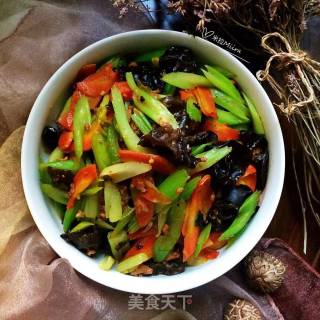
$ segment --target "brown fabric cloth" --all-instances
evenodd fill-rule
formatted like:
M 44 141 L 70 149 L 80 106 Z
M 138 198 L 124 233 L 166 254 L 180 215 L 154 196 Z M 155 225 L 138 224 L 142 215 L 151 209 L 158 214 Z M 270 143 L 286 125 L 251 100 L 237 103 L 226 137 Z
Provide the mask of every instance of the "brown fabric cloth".
M 52 250 L 34 225 L 23 196 L 20 172 L 20 150 L 23 127 L 13 132 L 0 149 L 0 229 L 0 319 L 53 319 L 87 319 L 149 319 L 157 315 L 156 319 L 222 319 L 223 308 L 234 297 L 247 299 L 258 306 L 266 319 L 284 319 L 273 302 L 278 303 L 286 319 L 296 319 L 293 315 L 300 314 L 299 319 L 316 319 L 306 295 L 297 297 L 297 285 L 290 284 L 302 282 L 306 284 L 304 292 L 311 295 L 306 288 L 319 288 L 319 277 L 313 272 L 307 270 L 304 264 L 285 247 L 281 248 L 278 242 L 261 242 L 271 251 L 282 257 L 290 266 L 284 286 L 273 298 L 256 294 L 246 287 L 239 267 L 209 284 L 182 294 L 191 295 L 191 303 L 186 305 L 186 310 L 154 310 L 147 311 L 129 310 L 130 294 L 114 290 L 97 284 L 74 271 L 67 260 L 59 258 Z M 0 115 L 2 120 L 0 126 L 0 143 L 16 128 L 24 123 L 36 96 L 50 76 L 63 62 L 80 49 L 93 42 L 109 35 L 131 29 L 141 29 L 149 25 L 146 18 L 138 14 L 131 15 L 124 20 L 119 21 L 116 12 L 107 0 L 77 1 L 36 1 L 26 0 L 8 1 L 0 0 Z M 294 313 L 290 313 L 291 302 L 285 301 L 288 290 L 290 299 L 303 302 L 303 306 L 298 303 Z M 183 309 L 178 296 L 173 295 L 177 302 L 174 306 Z

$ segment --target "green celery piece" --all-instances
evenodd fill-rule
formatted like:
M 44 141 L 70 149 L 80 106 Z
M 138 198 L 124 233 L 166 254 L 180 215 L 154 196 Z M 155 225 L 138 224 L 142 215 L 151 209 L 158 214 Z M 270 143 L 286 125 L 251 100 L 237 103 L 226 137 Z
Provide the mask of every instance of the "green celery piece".
M 68 160 L 62 160 L 60 161 L 47 162 L 46 166 L 52 168 L 59 170 L 65 170 L 75 172 L 79 170 L 80 169 L 80 165 L 78 161 Z
M 75 219 L 76 214 L 80 208 L 82 204 L 82 200 L 78 201 L 77 201 L 74 207 L 66 210 L 63 220 L 63 228 L 64 232 L 67 232 L 69 230 L 72 223 Z
M 240 93 L 231 80 L 224 75 L 218 70 L 215 68 L 210 66 L 206 66 L 207 70 L 208 71 L 202 70 L 208 80 L 217 88 L 224 92 L 228 95 L 236 100 L 240 103 L 244 104 L 243 98 L 242 98 Z
M 246 103 L 249 108 L 253 124 L 254 132 L 260 135 L 264 135 L 265 133 L 264 127 L 260 117 L 253 103 L 249 97 L 243 93 Z
M 108 60 L 107 61 L 105 64 L 112 64 L 113 69 L 114 68 L 118 68 L 122 66 L 125 66 L 126 65 L 126 61 L 123 57 L 119 56 L 114 56 Z
M 104 188 L 100 186 L 95 186 L 90 188 L 89 188 L 85 190 L 82 194 L 84 196 L 91 196 L 96 194 Z
M 191 120 L 193 120 L 197 122 L 201 122 L 202 116 L 202 114 L 200 110 L 195 106 L 195 99 L 193 98 L 189 98 L 187 101 L 186 105 L 186 109 L 187 113 Z
M 98 227 L 102 229 L 109 230 L 113 230 L 114 228 L 113 226 L 109 224 L 105 221 L 101 219 L 97 219 L 96 222 L 95 222 Z
M 185 169 L 181 169 L 176 171 L 169 176 L 158 186 L 158 190 L 166 196 L 173 201 L 177 199 L 179 197 L 179 193 L 177 191 L 178 189 L 182 189 L 186 186 L 185 185 L 190 177 L 188 173 Z
M 68 195 L 67 192 L 61 190 L 55 187 L 50 184 L 41 184 L 41 189 L 43 192 L 45 194 L 51 199 L 59 203 L 63 204 L 67 204 L 68 199 Z
M 50 175 L 47 170 L 47 165 L 43 160 L 41 156 L 39 158 L 39 179 L 41 183 L 46 184 L 52 184 L 52 179 Z
M 69 113 L 69 111 L 71 104 L 72 97 L 69 97 L 66 102 L 58 118 L 58 119 L 63 117 L 68 111 Z
M 222 67 L 218 66 L 213 66 L 214 68 L 226 77 L 228 78 L 232 78 L 231 79 L 235 77 L 233 73 L 226 69 Z
M 129 248 L 128 238 L 127 233 L 126 231 L 122 231 L 117 234 L 113 236 L 112 237 L 110 232 L 108 235 L 108 240 L 110 247 L 112 253 L 114 257 L 118 260 L 120 259 L 124 252 L 128 250 Z M 119 244 L 123 244 L 126 243 L 126 245 L 120 247 L 119 249 Z
M 105 134 L 107 141 L 109 155 L 111 163 L 112 164 L 114 164 L 120 162 L 120 160 L 118 152 L 119 152 L 118 135 L 112 124 L 105 129 Z
M 111 95 L 108 94 L 104 95 L 102 100 L 99 105 L 99 108 L 102 107 L 100 108 L 104 108 L 109 104 L 110 100 L 110 96 Z
M 50 154 L 48 160 L 48 162 L 54 162 L 60 160 L 64 157 L 64 154 L 62 150 L 58 147 L 56 147 Z
M 159 58 L 165 53 L 166 49 L 167 48 L 162 48 L 160 49 L 154 50 L 144 53 L 139 54 L 134 60 L 134 61 L 141 62 L 153 62 L 151 61 L 155 58 Z
M 105 183 L 104 190 L 105 211 L 106 217 L 108 217 L 110 222 L 115 222 L 120 220 L 122 216 L 122 210 L 121 197 L 120 192 L 118 188 L 114 183 L 110 181 L 106 181 Z
M 172 85 L 171 85 L 168 83 L 166 83 L 164 88 L 163 93 L 166 95 L 174 95 L 175 91 L 176 91 L 176 87 Z
M 84 211 L 85 217 L 91 220 L 95 220 L 99 212 L 99 195 L 97 194 L 93 194 L 95 195 L 87 196 L 86 197 L 84 201 Z
M 161 236 L 160 235 L 162 231 L 163 227 L 165 224 L 167 220 L 168 213 L 170 209 L 171 205 L 158 205 L 156 206 L 157 220 L 157 227 L 158 229 L 157 236 Z
M 126 79 L 130 88 L 135 94 L 133 99 L 136 107 L 154 121 L 161 126 L 165 124 L 171 125 L 172 128 L 176 129 L 178 128 L 178 124 L 175 118 L 172 113 L 168 110 L 166 106 L 147 92 L 137 86 L 134 80 L 132 73 L 128 72 L 126 75 Z
M 226 156 L 232 151 L 232 147 L 224 146 L 226 147 L 215 148 L 203 153 L 196 156 L 198 158 L 206 158 L 206 161 L 202 162 L 199 162 L 195 168 L 190 170 L 190 172 L 192 175 L 207 169 L 215 164 Z
M 130 221 L 128 225 L 128 233 L 131 234 L 139 230 L 140 227 L 135 216 L 135 214 Z
M 83 221 L 81 222 L 74 227 L 70 232 L 72 232 L 72 233 L 81 231 L 89 227 L 94 225 L 94 223 L 86 221 Z
M 147 150 L 139 145 L 139 138 L 133 130 L 130 125 L 127 116 L 127 114 L 123 100 L 123 99 L 119 90 L 116 86 L 113 86 L 111 90 L 112 96 L 112 102 L 116 121 L 122 137 L 128 149 L 135 151 L 146 152 Z
M 192 155 L 196 156 L 197 155 L 204 152 L 205 148 L 212 145 L 212 142 L 207 142 L 209 143 L 201 144 L 202 145 L 192 147 Z
M 200 181 L 202 177 L 198 176 L 194 178 L 187 182 L 183 191 L 180 196 L 180 198 L 184 200 L 188 200 L 192 194 L 194 190 Z
M 238 101 L 227 95 L 221 91 L 214 89 L 210 91 L 212 92 L 212 94 L 217 105 L 218 105 L 229 111 L 239 118 L 240 118 L 246 121 L 250 121 L 250 112 L 248 108 L 243 104 L 238 102 Z
M 169 226 L 169 233 L 166 235 L 162 235 L 158 237 L 156 241 L 153 249 L 154 259 L 159 262 L 164 260 L 168 255 L 175 245 L 179 239 L 184 219 L 186 205 L 185 201 L 181 200 L 176 202 L 170 207 L 170 211 L 168 213 L 168 217 L 167 221 Z
M 250 195 L 244 202 L 241 206 L 239 210 L 238 214 L 233 222 L 229 227 L 228 229 L 224 231 L 222 235 L 219 238 L 221 241 L 229 239 L 233 237 L 241 231 L 247 224 L 252 216 L 255 212 L 258 205 L 261 192 L 260 191 L 256 191 Z
M 110 157 L 108 151 L 108 146 L 102 134 L 98 133 L 95 133 L 92 139 L 92 149 L 96 162 L 97 165 L 100 172 L 106 167 L 112 164 L 111 163 Z
M 230 126 L 238 125 L 251 122 L 249 121 L 251 120 L 244 120 L 240 118 L 239 118 L 232 113 L 227 111 L 222 110 L 217 108 L 218 119 L 217 119 L 219 123 L 226 124 Z
M 233 128 L 238 130 L 241 131 L 249 131 L 249 130 L 251 127 L 249 123 L 245 123 L 241 124 L 232 126 Z
M 210 81 L 205 77 L 201 75 L 191 73 L 181 72 L 174 72 L 166 74 L 162 77 L 162 81 L 163 81 L 181 89 L 191 89 L 198 86 L 208 87 L 212 87 L 212 85 Z
M 117 271 L 122 273 L 126 273 L 133 268 L 138 266 L 148 260 L 149 260 L 149 257 L 144 253 L 139 253 L 124 260 L 119 263 L 116 268 Z
M 75 107 L 73 123 L 73 132 L 74 142 L 75 154 L 78 160 L 81 158 L 83 151 L 83 140 L 85 128 L 86 125 L 90 125 L 91 121 L 91 115 L 88 100 L 86 97 L 82 96 L 78 101 Z
M 115 260 L 112 256 L 108 256 L 108 255 L 104 257 L 99 263 L 99 268 L 105 271 L 109 271 L 111 269 L 115 262 Z
M 119 220 L 116 226 L 111 234 L 111 237 L 114 236 L 123 230 L 129 222 L 130 222 L 134 215 L 134 209 L 132 208 L 128 208 L 124 213 L 121 219 L 122 220 Z
M 152 131 L 152 127 L 150 123 L 144 114 L 137 109 L 134 109 L 134 113 L 132 114 L 131 118 L 139 129 L 144 135 L 149 133 Z
M 163 194 L 173 201 L 177 199 L 181 195 L 177 191 L 181 188 L 183 190 L 189 178 L 188 172 L 184 168 L 176 171 L 165 179 L 158 187 L 158 190 Z M 162 229 L 167 219 L 168 210 L 170 209 L 170 205 L 163 205 L 157 204 L 155 210 L 158 215 L 158 235 L 160 235 Z
M 203 246 L 206 242 L 208 239 L 210 235 L 211 229 L 211 224 L 208 224 L 201 232 L 199 236 L 195 251 L 193 255 L 194 257 L 198 257 L 199 254 Z

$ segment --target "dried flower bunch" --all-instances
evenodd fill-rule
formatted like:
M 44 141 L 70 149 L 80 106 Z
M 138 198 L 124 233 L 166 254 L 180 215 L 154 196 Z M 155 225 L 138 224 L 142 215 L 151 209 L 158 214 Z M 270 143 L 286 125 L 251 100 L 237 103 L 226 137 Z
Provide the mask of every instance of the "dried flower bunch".
M 314 60 L 299 48 L 303 32 L 306 28 L 308 19 L 315 15 L 320 15 L 320 0 L 240 0 L 234 2 L 230 15 L 230 22 L 251 32 L 261 39 L 261 45 L 270 56 L 265 70 L 258 72 L 257 76 L 260 81 L 266 81 L 276 94 L 280 102 L 276 105 L 288 118 L 294 126 L 304 151 L 304 181 L 307 198 L 311 211 L 320 227 L 320 216 L 313 207 L 320 204 L 318 197 L 320 190 L 319 178 L 320 174 L 320 63 Z
M 174 1 L 170 0 L 172 1 L 168 1 L 168 10 L 180 13 L 183 15 L 186 15 L 191 13 L 198 17 L 199 21 L 197 26 L 198 30 L 203 28 L 207 22 L 210 22 L 213 16 L 221 16 L 229 13 L 231 9 L 234 0 L 182 0 Z

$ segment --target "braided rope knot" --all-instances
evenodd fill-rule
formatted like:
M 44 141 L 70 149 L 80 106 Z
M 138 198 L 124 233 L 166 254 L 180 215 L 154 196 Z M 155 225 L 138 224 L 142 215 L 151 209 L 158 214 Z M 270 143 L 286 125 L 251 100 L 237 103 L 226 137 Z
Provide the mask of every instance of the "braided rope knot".
M 277 82 L 270 74 L 271 65 L 278 59 L 277 70 L 283 70 L 293 64 L 296 71 L 308 94 L 308 98 L 301 98 L 300 102 L 295 96 L 296 101 L 289 101 L 289 99 L 285 105 L 283 102 L 279 106 L 284 113 L 290 114 L 296 110 L 296 108 L 302 107 L 307 105 L 315 100 L 315 93 L 312 86 L 302 70 L 304 68 L 312 72 L 315 76 L 320 77 L 320 63 L 310 58 L 307 53 L 301 50 L 294 51 L 287 39 L 277 32 L 273 32 L 262 37 L 261 45 L 271 56 L 267 62 L 265 69 L 257 72 L 257 77 L 259 81 L 267 81 L 281 99 L 286 98 L 286 92 L 282 85 Z M 267 43 L 272 38 L 278 38 L 287 50 L 285 51 L 280 47 L 278 52 Z

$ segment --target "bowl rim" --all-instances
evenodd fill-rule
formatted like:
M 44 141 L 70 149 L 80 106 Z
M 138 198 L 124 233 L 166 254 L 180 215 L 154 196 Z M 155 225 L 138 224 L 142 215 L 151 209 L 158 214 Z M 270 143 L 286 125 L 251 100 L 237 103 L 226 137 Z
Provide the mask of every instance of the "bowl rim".
M 238 240 L 230 247 L 223 254 L 215 263 L 218 268 L 214 270 L 209 268 L 210 262 L 201 266 L 202 273 L 207 277 L 200 275 L 198 267 L 192 268 L 181 274 L 171 276 L 133 277 L 113 271 L 107 276 L 105 271 L 99 270 L 91 271 L 92 260 L 63 240 L 59 241 L 55 232 L 47 228 L 46 222 L 41 217 L 41 210 L 47 211 L 44 215 L 52 214 L 45 205 L 45 201 L 41 194 L 39 181 L 32 176 L 32 171 L 27 167 L 32 156 L 38 158 L 38 154 L 33 156 L 28 149 L 33 139 L 33 125 L 36 121 L 37 115 L 41 106 L 41 102 L 52 88 L 60 73 L 77 61 L 81 57 L 115 40 L 124 40 L 129 37 L 148 35 L 157 35 L 164 36 L 169 35 L 181 38 L 195 37 L 181 32 L 156 29 L 149 29 L 125 32 L 105 38 L 90 45 L 69 58 L 50 78 L 42 89 L 34 103 L 28 118 L 23 138 L 21 154 L 21 171 L 23 187 L 27 203 L 33 218 L 40 232 L 52 248 L 60 257 L 68 259 L 73 268 L 89 278 L 99 283 L 118 290 L 143 294 L 164 294 L 180 292 L 200 286 L 213 280 L 226 273 L 242 260 L 253 248 L 261 238 L 272 220 L 279 202 L 283 186 L 285 167 L 285 155 L 283 138 L 279 121 L 270 99 L 254 75 L 238 60 L 227 51 L 204 39 L 196 37 L 197 41 L 204 42 L 208 45 L 215 47 L 216 51 L 234 63 L 240 72 L 254 83 L 262 98 L 265 102 L 265 106 L 273 123 L 276 137 L 277 157 L 279 161 L 277 169 L 271 172 L 269 167 L 268 182 L 272 187 L 267 190 L 268 184 L 265 188 L 264 193 L 272 194 L 273 201 L 265 209 L 263 206 L 265 198 L 261 201 L 259 212 L 263 209 L 265 215 L 255 223 L 251 223 Z M 269 182 L 272 173 L 272 183 Z M 245 243 L 245 249 L 240 245 Z M 264 223 L 258 223 L 261 219 Z

